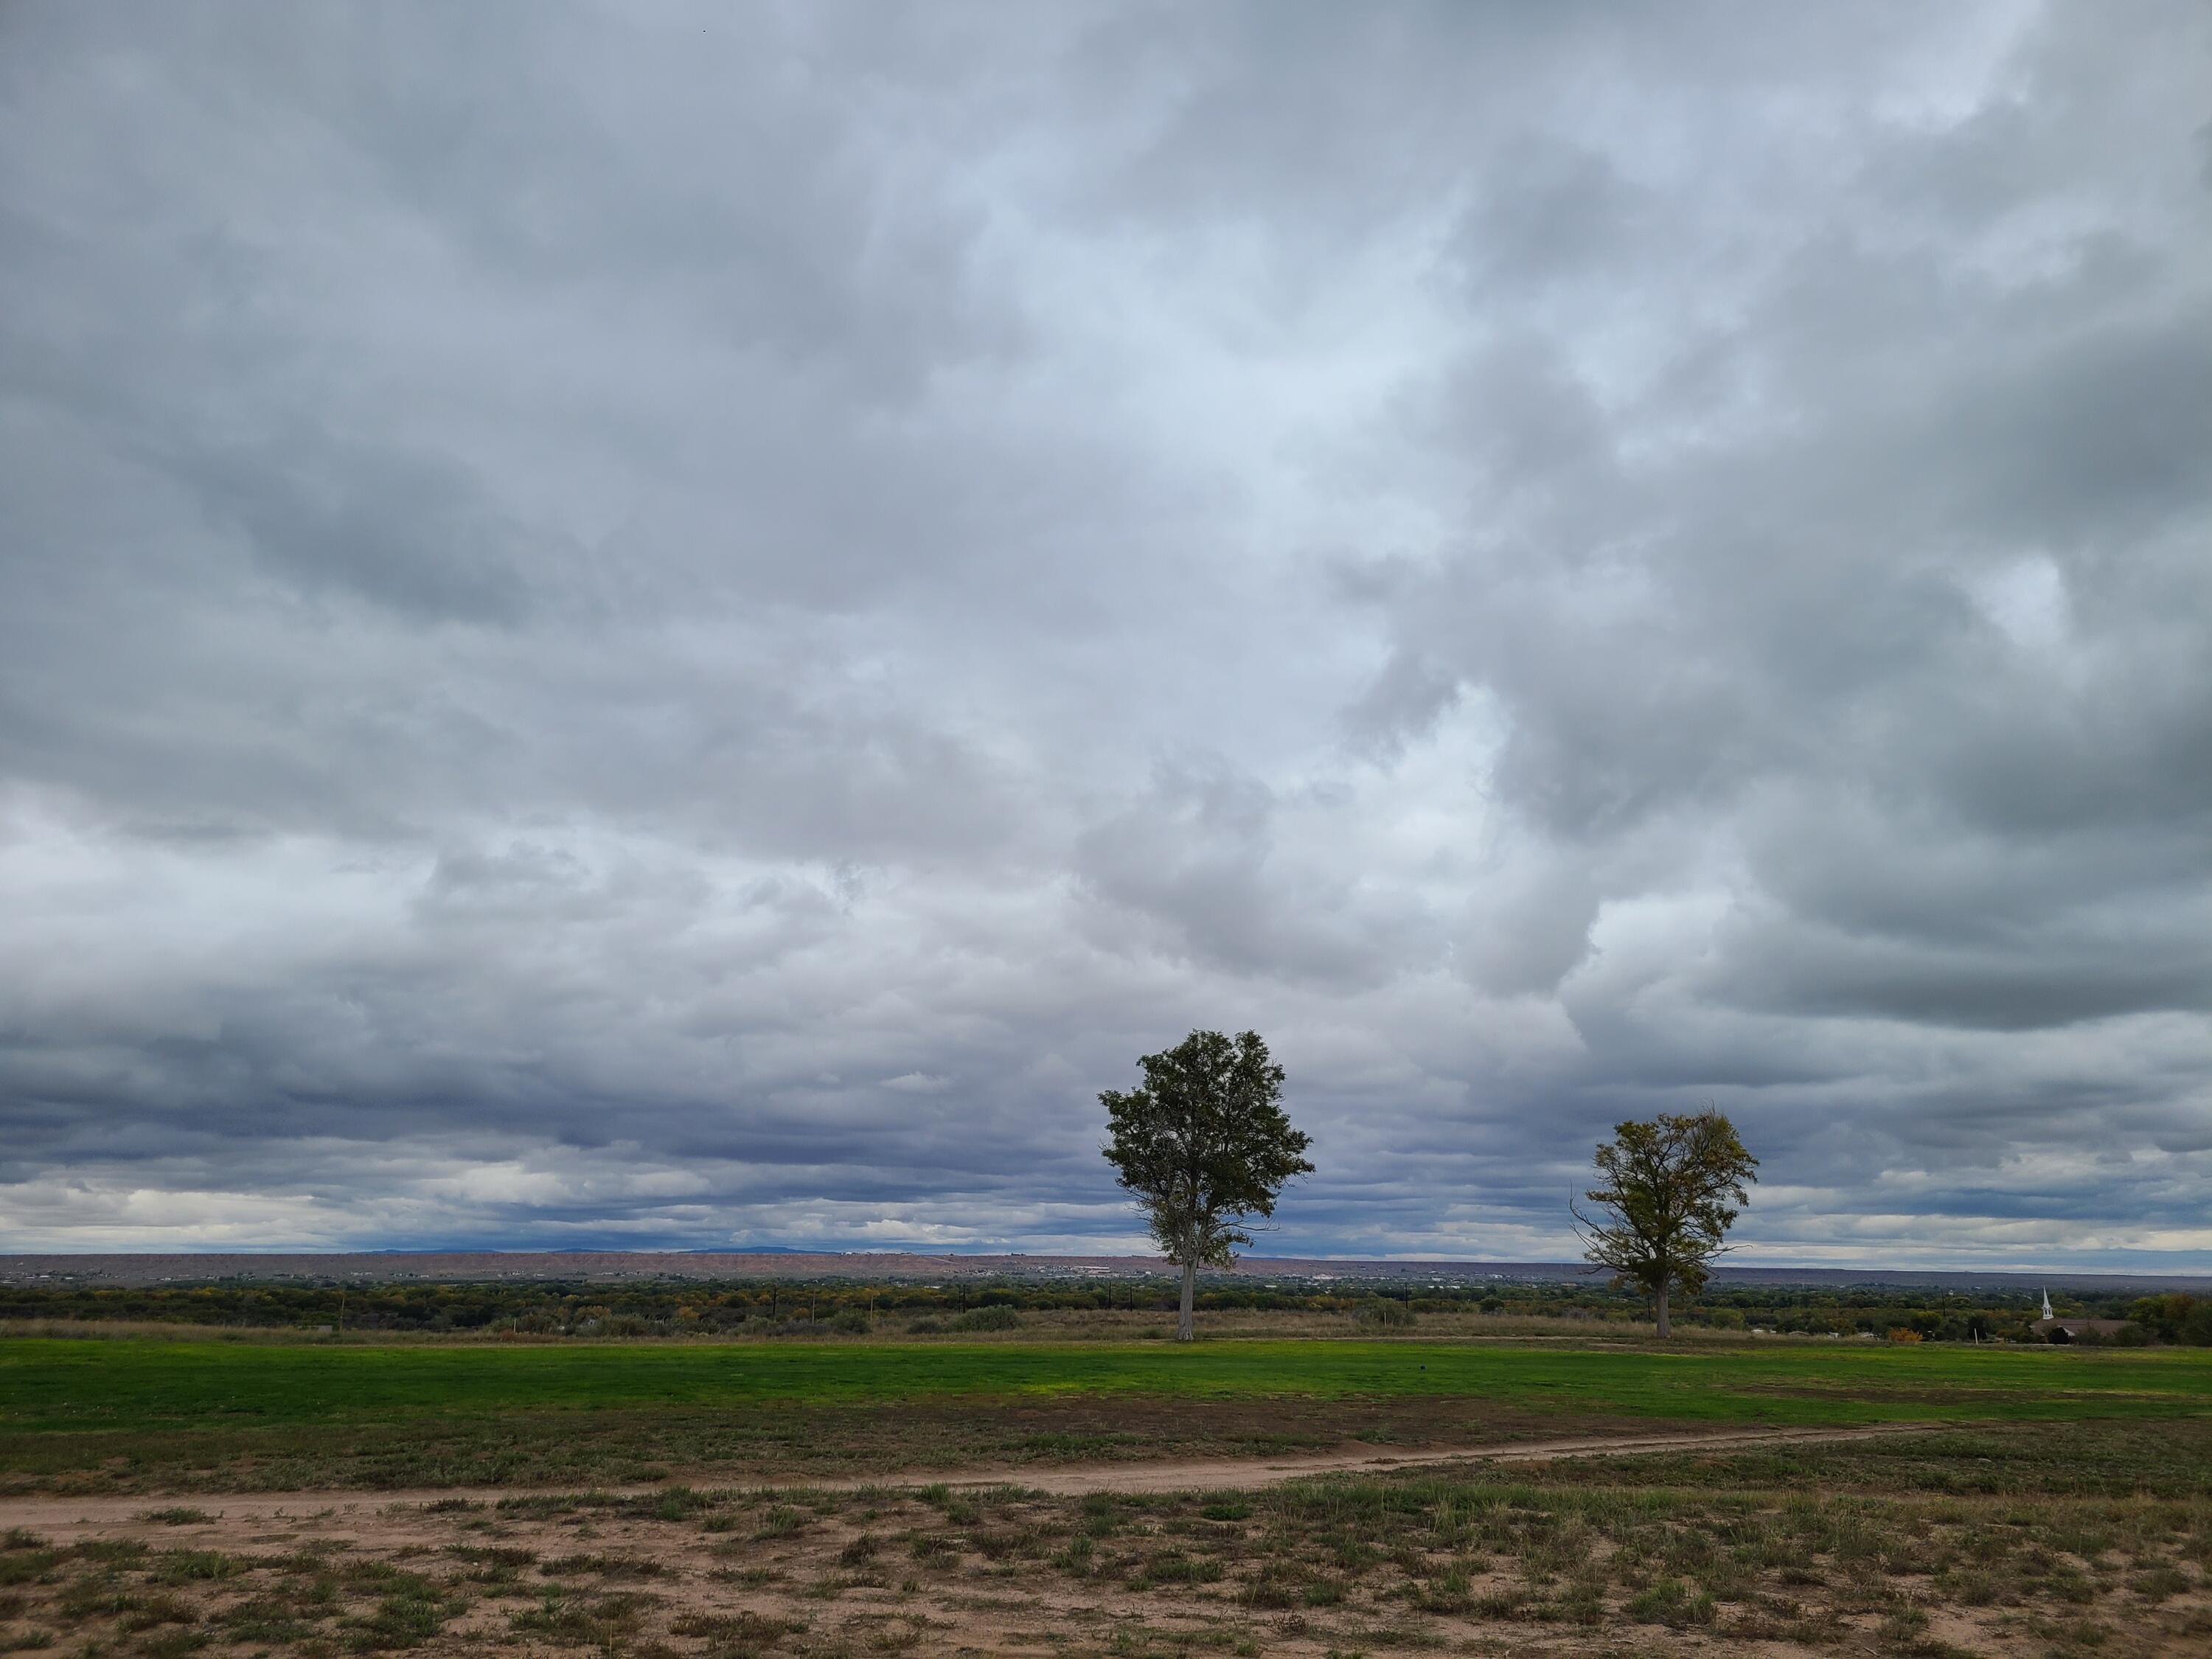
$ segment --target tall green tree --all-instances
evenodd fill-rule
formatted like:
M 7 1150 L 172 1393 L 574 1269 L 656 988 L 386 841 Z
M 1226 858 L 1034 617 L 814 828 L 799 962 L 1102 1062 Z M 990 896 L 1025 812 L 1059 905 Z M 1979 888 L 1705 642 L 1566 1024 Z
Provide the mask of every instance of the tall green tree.
M 1692 1115 L 1662 1114 L 1651 1121 L 1620 1122 L 1614 1139 L 1597 1146 L 1594 1161 L 1601 1182 L 1584 1194 L 1601 1212 L 1595 1217 L 1571 1203 L 1590 1262 L 1613 1270 L 1615 1285 L 1638 1287 L 1655 1304 L 1659 1337 L 1670 1337 L 1669 1303 L 1674 1291 L 1692 1297 L 1708 1280 L 1711 1259 L 1725 1249 L 1724 1236 L 1747 1198 L 1744 1184 L 1755 1182 L 1757 1164 L 1726 1116 L 1711 1109 Z
M 1245 1219 L 1272 1217 L 1277 1198 L 1287 1181 L 1314 1168 L 1304 1157 L 1310 1138 L 1292 1127 L 1280 1103 L 1285 1075 L 1256 1032 L 1247 1031 L 1232 1039 L 1215 1031 L 1195 1030 L 1175 1048 L 1139 1059 L 1144 1083 L 1133 1091 L 1103 1091 L 1098 1097 L 1108 1110 L 1109 1137 L 1103 1153 L 1144 1211 L 1153 1240 L 1182 1271 L 1177 1340 L 1193 1340 L 1195 1279 L 1200 1265 L 1228 1265 L 1237 1247 L 1251 1243 Z

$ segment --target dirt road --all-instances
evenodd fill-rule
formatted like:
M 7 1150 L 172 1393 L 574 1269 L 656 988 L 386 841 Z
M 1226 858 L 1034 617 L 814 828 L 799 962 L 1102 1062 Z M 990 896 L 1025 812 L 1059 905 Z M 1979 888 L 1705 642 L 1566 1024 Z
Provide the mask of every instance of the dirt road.
M 1251 1489 L 1334 1473 L 1372 1474 L 1423 1466 L 1461 1462 L 1520 1463 L 1671 1452 L 1741 1450 L 1765 1446 L 1843 1443 L 1929 1431 L 1934 1425 L 1894 1424 L 1869 1427 L 1750 1430 L 1564 1439 L 1485 1447 L 1386 1450 L 1366 1445 L 1279 1458 L 998 1467 L 851 1479 L 747 1482 L 703 1475 L 688 1482 L 703 1490 L 720 1488 L 852 1491 L 865 1487 L 912 1488 L 940 1484 L 954 1487 L 1014 1486 L 1055 1495 Z M 187 1496 L 172 1499 L 155 1495 L 0 1497 L 0 1527 L 26 1527 L 54 1535 L 115 1527 L 174 1504 L 203 1511 L 227 1525 L 340 1510 L 369 1511 L 464 1500 L 486 1503 L 525 1494 L 529 1488 L 493 1487 L 372 1492 L 324 1490 Z M 609 1489 L 623 1496 L 649 1495 L 686 1482 L 680 1480 L 650 1486 Z

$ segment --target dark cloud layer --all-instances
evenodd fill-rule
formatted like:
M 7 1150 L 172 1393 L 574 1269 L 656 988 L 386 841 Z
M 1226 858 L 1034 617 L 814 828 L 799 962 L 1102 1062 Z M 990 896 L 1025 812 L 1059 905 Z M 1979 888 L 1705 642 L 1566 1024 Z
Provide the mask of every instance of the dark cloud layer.
M 1746 1239 L 1769 1260 L 2212 1265 L 2212 18 L 2189 3 L 1620 12 L 1507 7 L 227 7 L 0 9 L 0 1248 L 593 1242 L 1131 1244 L 1097 1148 L 1096 1092 L 1190 1025 L 1258 1026 L 1277 1043 L 1322 1170 L 1283 1210 L 1285 1249 L 1552 1256 L 1589 1144 L 1623 1114 L 1717 1101 L 1765 1161 Z

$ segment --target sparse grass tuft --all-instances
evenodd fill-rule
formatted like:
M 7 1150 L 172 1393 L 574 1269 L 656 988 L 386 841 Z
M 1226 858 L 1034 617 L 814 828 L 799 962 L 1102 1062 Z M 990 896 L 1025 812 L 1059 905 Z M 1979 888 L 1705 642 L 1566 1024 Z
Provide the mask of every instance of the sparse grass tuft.
M 142 1521 L 171 1526 L 179 1526 L 213 1522 L 216 1517 L 205 1510 L 188 1506 L 173 1506 L 143 1512 L 138 1518 Z

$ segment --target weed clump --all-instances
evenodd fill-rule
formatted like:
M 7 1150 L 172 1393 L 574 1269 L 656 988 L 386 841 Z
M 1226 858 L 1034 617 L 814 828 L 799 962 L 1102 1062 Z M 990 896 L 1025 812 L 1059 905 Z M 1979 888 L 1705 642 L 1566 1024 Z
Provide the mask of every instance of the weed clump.
M 1364 1328 L 1379 1330 L 1402 1330 L 1413 1328 L 1418 1322 L 1418 1316 L 1413 1309 L 1403 1302 L 1383 1297 L 1376 1297 L 1362 1303 L 1354 1312 L 1355 1323 Z
M 1024 1322 L 1021 1314 L 1013 1308 L 1000 1304 L 975 1309 L 958 1316 L 948 1322 L 946 1329 L 962 1334 L 1009 1331 L 1020 1328 Z
M 138 1517 L 141 1521 L 170 1526 L 179 1526 L 209 1523 L 216 1518 L 207 1511 L 190 1506 L 172 1506 L 144 1512 Z
M 1670 1577 L 1658 1581 L 1627 1601 L 1624 1611 L 1633 1620 L 1678 1627 L 1712 1625 L 1715 1616 L 1715 1599 L 1708 1593 L 1691 1590 L 1679 1579 Z

